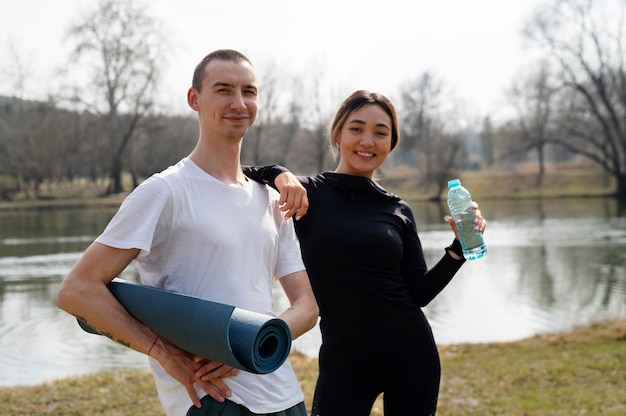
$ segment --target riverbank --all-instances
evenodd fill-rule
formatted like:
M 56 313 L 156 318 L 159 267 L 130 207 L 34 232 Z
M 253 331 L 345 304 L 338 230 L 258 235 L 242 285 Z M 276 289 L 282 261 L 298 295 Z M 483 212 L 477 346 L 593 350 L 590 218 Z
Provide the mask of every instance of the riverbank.
M 540 188 L 537 187 L 537 174 L 530 168 L 519 168 L 508 171 L 469 171 L 459 174 L 464 186 L 471 190 L 473 198 L 480 201 L 498 199 L 535 199 L 609 197 L 614 196 L 615 188 L 612 180 L 604 172 L 597 168 L 563 165 L 555 166 L 551 165 L 544 177 Z M 127 193 L 103 197 L 106 186 L 106 182 L 96 185 L 88 181 L 78 180 L 71 184 L 58 184 L 46 186 L 38 198 L 27 198 L 23 195 L 17 195 L 13 201 L 0 201 L 0 211 L 58 209 L 117 208 Z M 400 167 L 383 172 L 378 181 L 390 191 L 398 194 L 408 201 L 424 201 L 433 199 L 432 189 L 426 189 L 422 183 L 422 179 L 415 169 Z M 131 189 L 130 179 L 125 178 L 126 189 Z
M 442 366 L 442 380 L 438 416 L 483 416 L 488 415 L 511 416 L 569 416 L 578 414 L 620 416 L 626 413 L 626 319 L 598 323 L 578 328 L 566 333 L 538 335 L 518 342 L 450 345 L 440 347 Z M 54 381 L 35 386 L 20 386 L 0 388 L 0 414 L 17 416 L 24 415 L 130 416 L 163 415 L 150 374 L 143 371 L 120 369 Z M 309 410 L 317 374 L 317 360 L 293 353 L 290 358 L 306 397 L 306 403 Z M 382 416 L 382 404 L 379 397 L 372 415 Z M 385 365 L 383 356 L 380 364 Z

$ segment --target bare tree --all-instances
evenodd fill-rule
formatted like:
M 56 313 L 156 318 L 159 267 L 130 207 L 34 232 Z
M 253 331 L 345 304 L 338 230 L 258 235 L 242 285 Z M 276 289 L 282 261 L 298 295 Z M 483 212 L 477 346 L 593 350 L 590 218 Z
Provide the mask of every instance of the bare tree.
M 312 82 L 309 88 L 311 104 L 309 114 L 309 125 L 312 133 L 313 153 L 315 164 L 315 171 L 319 173 L 328 169 L 334 162 L 332 153 L 328 139 L 330 120 L 333 111 L 329 109 L 321 93 L 321 83 L 322 77 L 318 75 L 313 75 L 311 79 Z
M 145 117 L 140 129 L 137 133 L 136 138 L 129 146 L 129 150 L 126 154 L 125 163 L 132 175 L 134 184 L 138 184 L 142 178 L 145 178 L 177 162 L 192 151 L 196 143 L 198 135 L 198 126 L 196 118 L 191 116 L 174 116 L 163 114 Z
M 527 26 L 526 33 L 528 37 L 547 52 L 547 56 L 555 62 L 560 70 L 560 106 L 558 119 L 560 135 L 550 137 L 551 141 L 594 161 L 616 180 L 617 186 L 616 195 L 626 200 L 626 71 L 624 60 L 626 56 L 625 43 L 625 22 L 626 2 L 622 0 L 560 0 L 538 10 Z
M 297 142 L 298 134 L 301 129 L 301 124 L 303 109 L 303 104 L 298 100 L 294 100 L 289 104 L 288 117 L 286 124 L 286 128 L 283 135 L 284 151 L 276 162 L 283 164 L 286 164 L 286 159 L 294 147 L 294 144 Z
M 7 85 L 8 90 L 11 91 L 12 97 L 0 97 L 0 176 L 5 175 L 14 181 L 2 180 L 0 184 L 0 199 L 9 200 L 20 188 L 20 180 L 23 172 L 17 157 L 21 150 L 21 142 L 20 137 L 30 124 L 27 115 L 27 106 L 24 99 L 26 79 L 31 75 L 31 71 L 23 59 L 14 43 L 10 41 L 7 45 L 8 59 L 4 59 L 0 70 L 2 83 Z
M 415 154 L 420 143 L 430 136 L 435 129 L 437 114 L 442 88 L 442 82 L 434 78 L 432 74 L 425 72 L 415 80 L 407 82 L 405 86 L 402 90 L 401 102 L 402 108 L 402 123 L 403 129 L 402 136 L 402 140 L 399 145 L 403 151 L 405 158 L 405 162 L 412 163 L 417 162 L 418 158 Z M 414 154 L 415 159 L 408 159 Z
M 552 84 L 549 65 L 545 60 L 536 65 L 536 70 L 530 73 L 526 78 L 520 77 L 513 84 L 509 92 L 509 98 L 517 112 L 517 119 L 513 121 L 510 127 L 512 133 L 509 144 L 509 156 L 525 154 L 531 151 L 536 151 L 538 161 L 537 188 L 541 188 L 545 172 L 545 150 L 550 141 L 550 137 L 555 137 L 558 133 L 549 131 L 553 127 L 555 115 L 553 107 L 557 90 Z
M 280 81 L 283 77 L 280 73 L 279 67 L 275 62 L 271 62 L 259 70 L 259 75 L 261 85 L 259 97 L 259 110 L 254 124 L 247 135 L 243 145 L 242 153 L 242 157 L 248 164 L 257 165 L 263 164 L 268 157 L 267 153 L 271 153 L 275 150 L 272 135 L 273 132 L 271 128 L 278 116 L 278 109 L 281 92 L 280 87 Z
M 276 156 L 276 163 L 283 163 L 299 174 L 315 174 L 331 168 L 334 164 L 330 150 L 327 134 L 327 128 L 333 112 L 329 108 L 334 98 L 322 94 L 324 81 L 323 71 L 314 68 L 310 75 L 303 79 L 298 76 L 292 77 L 288 94 L 286 94 L 286 117 L 278 135 L 281 139 L 280 150 L 284 153 Z
M 286 166 L 295 144 L 297 143 L 301 129 L 301 124 L 303 109 L 303 105 L 300 99 L 292 99 L 287 105 L 287 113 L 283 122 L 276 124 L 273 129 L 275 138 L 275 147 L 278 151 L 274 152 L 273 159 L 269 162 L 281 165 Z M 295 148 L 295 152 L 300 152 L 301 148 Z M 297 160 L 302 155 L 296 155 Z
M 133 0 L 102 0 L 96 9 L 83 16 L 81 20 L 70 28 L 68 36 L 76 42 L 72 55 L 72 63 L 87 62 L 90 70 L 89 85 L 77 86 L 76 99 L 84 103 L 87 109 L 99 115 L 105 124 L 104 139 L 108 147 L 110 160 L 108 168 L 111 181 L 108 193 L 117 193 L 122 191 L 123 156 L 134 134 L 140 120 L 149 113 L 154 104 L 154 92 L 159 80 L 162 63 L 161 55 L 164 42 L 160 23 L 146 13 L 146 7 L 137 5 Z
M 483 119 L 482 128 L 479 136 L 481 145 L 481 153 L 487 166 L 491 167 L 494 163 L 495 141 L 494 129 L 491 120 L 492 119 L 488 116 Z
M 32 79 L 33 73 L 28 64 L 24 60 L 13 43 L 8 43 L 9 58 L 1 69 L 4 82 L 8 84 L 12 96 L 4 98 L 0 115 L 0 172 L 15 180 L 2 192 L 3 198 L 10 198 L 12 193 L 22 190 L 28 195 L 38 196 L 41 184 L 46 180 L 57 181 L 65 178 L 68 172 L 64 168 L 76 152 L 71 140 L 66 140 L 66 136 L 70 135 L 74 126 L 69 120 L 72 114 L 57 107 L 56 99 L 50 95 L 45 101 L 37 101 L 26 98 L 28 94 L 26 86 Z
M 13 97 L 22 99 L 26 99 L 27 90 L 26 85 L 29 79 L 31 79 L 33 75 L 32 64 L 21 55 L 19 51 L 19 48 L 14 41 L 8 41 L 6 50 L 8 55 L 4 61 L 2 67 L 0 67 L 1 81 L 4 84 L 8 84 L 8 89 Z
M 431 74 L 426 72 L 403 88 L 401 113 L 402 139 L 399 144 L 404 163 L 419 166 L 422 173 L 422 185 L 426 191 L 434 189 L 432 200 L 440 199 L 443 191 L 447 185 L 447 180 L 452 176 L 458 165 L 458 156 L 463 147 L 461 135 L 457 132 L 450 131 L 446 125 L 442 101 L 444 88 L 442 81 L 438 80 Z

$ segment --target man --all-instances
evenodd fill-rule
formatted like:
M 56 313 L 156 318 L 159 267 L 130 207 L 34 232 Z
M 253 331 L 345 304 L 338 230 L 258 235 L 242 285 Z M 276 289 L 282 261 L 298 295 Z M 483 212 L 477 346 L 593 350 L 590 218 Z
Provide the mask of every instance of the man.
M 259 375 L 237 370 L 204 357 L 194 356 L 159 337 L 149 328 L 131 316 L 107 289 L 107 285 L 135 259 L 144 284 L 231 305 L 261 313 L 272 314 L 271 284 L 273 278 L 278 278 L 292 306 L 280 315 L 296 338 L 313 327 L 317 321 L 318 310 L 302 260 L 290 217 L 295 214 L 295 206 L 302 207 L 301 201 L 280 201 L 277 193 L 270 188 L 247 179 L 241 171 L 240 154 L 243 137 L 255 120 L 258 103 L 258 89 L 255 71 L 249 59 L 235 50 L 218 50 L 206 56 L 196 67 L 188 94 L 188 105 L 198 114 L 199 138 L 192 153 L 175 165 L 145 181 L 129 195 L 102 234 L 85 252 L 63 281 L 57 297 L 58 306 L 115 341 L 148 355 L 161 402 L 168 415 L 199 415 L 206 414 L 243 415 L 258 414 L 305 415 L 302 393 L 288 360 L 272 374 Z M 213 408 L 227 409 L 225 413 L 216 413 Z

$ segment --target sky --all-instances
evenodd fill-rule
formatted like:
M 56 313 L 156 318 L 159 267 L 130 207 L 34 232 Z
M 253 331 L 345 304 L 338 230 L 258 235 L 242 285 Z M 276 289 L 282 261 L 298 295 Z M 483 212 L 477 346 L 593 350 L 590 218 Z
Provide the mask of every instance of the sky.
M 223 48 L 238 49 L 247 55 L 259 69 L 273 65 L 279 68 L 279 74 L 318 74 L 323 80 L 320 93 L 337 96 L 336 105 L 355 89 L 368 89 L 382 93 L 393 99 L 398 97 L 402 85 L 428 70 L 451 91 L 456 100 L 478 116 L 492 114 L 502 107 L 505 91 L 528 61 L 528 55 L 521 32 L 533 9 L 545 0 L 528 0 L 513 2 L 498 0 L 413 0 L 309 0 L 239 0 L 235 2 L 207 0 L 153 0 L 145 3 L 149 13 L 162 20 L 171 47 L 161 93 L 173 109 L 183 109 L 193 69 L 202 57 L 212 50 Z M 68 27 L 79 20 L 81 15 L 97 6 L 97 0 L 22 0 L 5 2 L 0 8 L 0 75 L 0 95 L 12 95 L 13 86 L 6 75 L 7 68 L 16 58 L 31 76 L 23 88 L 28 96 L 44 95 L 53 83 L 58 69 L 67 65 L 71 42 L 64 38 Z

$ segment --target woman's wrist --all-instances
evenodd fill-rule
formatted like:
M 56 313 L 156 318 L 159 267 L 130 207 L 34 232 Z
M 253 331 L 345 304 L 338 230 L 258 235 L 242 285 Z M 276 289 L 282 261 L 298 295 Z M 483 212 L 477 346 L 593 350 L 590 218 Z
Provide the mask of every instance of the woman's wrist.
M 453 242 L 450 246 L 446 247 L 445 250 L 453 259 L 458 260 L 464 260 L 463 252 L 462 251 L 462 247 L 459 240 L 455 238 Z

